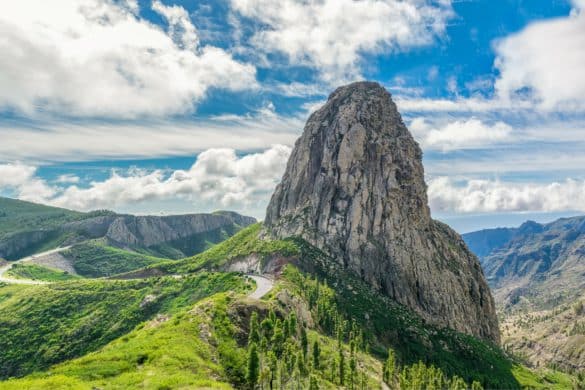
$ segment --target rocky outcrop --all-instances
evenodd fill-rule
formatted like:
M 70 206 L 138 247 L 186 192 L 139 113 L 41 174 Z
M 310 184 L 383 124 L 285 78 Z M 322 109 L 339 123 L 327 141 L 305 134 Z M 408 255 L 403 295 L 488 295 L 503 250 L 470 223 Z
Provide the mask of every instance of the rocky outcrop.
M 421 151 L 404 124 L 388 92 L 377 83 L 359 82 L 338 89 L 331 94 L 326 104 L 310 116 L 302 135 L 295 145 L 283 177 L 268 206 L 265 224 L 268 234 L 278 238 L 299 236 L 326 252 L 343 268 L 351 270 L 376 289 L 414 310 L 428 321 L 499 343 L 499 332 L 493 299 L 476 257 L 470 253 L 461 238 L 447 226 L 431 219 L 427 201 Z
M 211 214 L 200 214 L 169 216 L 120 216 L 114 219 L 108 228 L 105 237 L 119 244 L 131 247 L 140 246 L 147 247 L 179 240 L 184 238 L 234 225 L 244 227 L 257 222 L 254 218 L 245 216 L 232 212 L 219 212 Z

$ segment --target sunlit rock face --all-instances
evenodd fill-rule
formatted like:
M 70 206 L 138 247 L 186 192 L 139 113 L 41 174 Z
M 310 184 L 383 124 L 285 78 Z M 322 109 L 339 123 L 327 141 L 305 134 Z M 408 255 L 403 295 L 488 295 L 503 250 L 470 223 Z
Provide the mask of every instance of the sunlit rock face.
M 494 302 L 476 257 L 470 253 L 460 236 L 447 226 L 432 219 L 428 206 L 421 150 L 404 124 L 389 93 L 377 83 L 359 82 L 339 88 L 331 94 L 326 104 L 310 116 L 303 133 L 296 143 L 281 182 L 276 189 L 268 206 L 265 224 L 268 233 L 274 237 L 299 236 L 328 253 L 340 266 L 356 273 L 374 288 L 414 310 L 430 322 L 494 341 L 499 343 L 499 332 Z

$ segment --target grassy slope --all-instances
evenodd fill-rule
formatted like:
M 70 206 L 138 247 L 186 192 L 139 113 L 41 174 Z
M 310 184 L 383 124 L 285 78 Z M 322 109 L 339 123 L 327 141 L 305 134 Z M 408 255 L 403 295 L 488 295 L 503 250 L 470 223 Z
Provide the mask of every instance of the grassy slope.
M 27 279 L 51 282 L 56 282 L 79 279 L 80 277 L 61 270 L 55 269 L 34 264 L 14 264 L 8 272 L 7 271 L 8 276 L 18 279 Z
M 171 273 L 182 273 L 195 272 L 205 268 L 218 269 L 232 259 L 254 253 L 266 257 L 271 254 L 278 252 L 285 256 L 299 256 L 300 266 L 335 288 L 335 303 L 346 318 L 356 319 L 361 327 L 367 331 L 373 352 L 379 356 L 383 355 L 387 347 L 394 348 L 401 360 L 411 365 L 419 360 L 441 367 L 448 375 L 458 375 L 469 381 L 477 380 L 492 387 L 515 388 L 520 384 L 514 373 L 523 372 L 522 381 L 529 377 L 531 381 L 545 383 L 542 375 L 522 368 L 497 347 L 475 338 L 446 329 L 439 329 L 424 323 L 420 318 L 401 306 L 373 291 L 360 280 L 339 270 L 322 252 L 300 240 L 290 239 L 279 241 L 259 240 L 258 235 L 262 229 L 260 223 L 249 227 L 222 243 L 199 255 L 178 262 L 156 265 L 151 268 Z M 299 286 L 296 292 L 301 294 L 305 286 Z
M 74 246 L 61 254 L 71 261 L 76 272 L 80 275 L 91 278 L 106 277 L 144 267 L 168 260 L 108 246 L 99 240 L 92 240 Z
M 194 270 L 223 263 L 229 258 L 255 252 L 265 255 L 281 249 L 286 254 L 298 253 L 308 264 L 298 264 L 306 270 L 312 265 L 310 275 L 288 265 L 274 290 L 261 302 L 250 300 L 235 293 L 215 295 L 188 309 L 194 300 L 177 293 L 180 298 L 168 299 L 166 312 L 176 313 L 171 318 L 161 317 L 120 337 L 98 351 L 54 367 L 49 372 L 34 374 L 23 379 L 0 383 L 0 388 L 77 388 L 166 388 L 199 387 L 225 388 L 231 386 L 242 387 L 245 381 L 246 349 L 251 311 L 257 311 L 261 320 L 276 312 L 276 324 L 283 324 L 293 310 L 299 317 L 297 331 L 280 344 L 273 341 L 259 343 L 263 367 L 269 366 L 271 353 L 279 354 L 274 367 L 280 382 L 308 384 L 312 375 L 321 388 L 340 388 L 334 367 L 339 363 L 338 344 L 343 349 L 346 360 L 345 385 L 349 379 L 350 340 L 363 331 L 363 342 L 356 352 L 357 375 L 367 388 L 378 388 L 382 377 L 382 360 L 386 347 L 391 347 L 396 354 L 402 371 L 393 376 L 390 387 L 403 383 L 419 383 L 420 388 L 428 387 L 427 379 L 436 377 L 438 371 L 448 384 L 451 376 L 458 375 L 467 381 L 466 388 L 475 378 L 490 388 L 516 388 L 522 385 L 538 388 L 571 388 L 571 377 L 550 371 L 537 373 L 513 362 L 496 347 L 471 337 L 427 325 L 407 310 L 374 292 L 349 275 L 330 271 L 322 253 L 300 241 L 259 242 L 256 237 L 259 230 L 257 226 L 245 230 L 235 237 L 199 256 L 177 263 L 165 263 L 163 268 L 178 270 Z M 299 329 L 307 325 L 310 347 L 316 339 L 321 347 L 321 364 L 318 369 L 311 362 L 311 350 L 307 354 L 304 365 L 308 372 L 304 377 L 298 375 Z M 22 288 L 4 287 L 0 292 L 0 309 L 23 305 L 17 300 Z M 121 287 L 124 283 L 149 285 L 158 279 L 136 282 L 113 282 Z M 429 367 L 432 363 L 444 371 Z M 276 345 L 285 346 L 277 352 Z
M 58 226 L 66 222 L 83 219 L 85 215 L 84 213 L 58 208 L 7 198 L 0 197 L 0 239 L 6 235 L 24 231 L 50 229 Z
M 77 281 L 39 286 L 0 286 L 0 378 L 21 375 L 45 368 L 52 364 L 86 354 L 125 334 L 142 322 L 162 313 L 172 313 L 191 305 L 203 297 L 222 291 L 244 289 L 246 284 L 233 274 L 217 274 L 201 273 L 193 276 L 177 279 L 170 277 L 136 281 Z

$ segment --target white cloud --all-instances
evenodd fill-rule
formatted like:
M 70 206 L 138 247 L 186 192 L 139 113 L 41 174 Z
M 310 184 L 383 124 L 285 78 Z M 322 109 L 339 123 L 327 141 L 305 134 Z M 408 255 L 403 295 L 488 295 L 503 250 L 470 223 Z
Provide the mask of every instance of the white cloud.
M 285 117 L 278 115 L 267 107 L 256 112 L 241 116 L 231 115 L 190 122 L 168 121 L 149 121 L 145 123 L 105 123 L 101 122 L 69 123 L 58 122 L 36 124 L 24 127 L 15 126 L 10 124 L 0 125 L 0 139 L 10 142 L 0 142 L 0 159 L 6 161 L 74 161 L 93 160 L 103 158 L 132 158 L 194 154 L 208 149 L 225 147 L 248 151 L 268 148 L 274 144 L 292 145 L 303 129 L 307 114 L 303 112 L 297 116 Z
M 41 202 L 50 197 L 55 195 L 55 190 L 44 181 L 36 176 L 36 167 L 20 163 L 12 163 L 8 164 L 0 164 L 0 191 L 5 190 L 11 190 L 17 193 L 20 199 L 36 202 Z
M 508 125 L 500 121 L 490 125 L 484 123 L 475 117 L 467 120 L 456 120 L 439 126 L 429 123 L 426 119 L 418 117 L 412 120 L 409 127 L 416 139 L 420 142 L 423 149 L 436 149 L 446 151 L 458 149 L 465 149 L 484 148 L 494 144 L 509 141 L 512 133 L 512 128 Z
M 228 208 L 263 216 L 264 209 L 276 185 L 280 179 L 291 151 L 290 146 L 276 145 L 262 152 L 238 156 L 234 149 L 211 149 L 199 154 L 196 161 L 190 169 L 168 172 L 157 170 L 148 172 L 140 169 L 132 169 L 125 173 L 113 172 L 110 178 L 103 181 L 89 183 L 89 187 L 83 188 L 76 185 L 50 187 L 41 179 L 35 176 L 35 168 L 22 165 L 0 165 L 0 181 L 0 189 L 11 188 L 15 190 L 18 198 L 40 202 L 62 207 L 80 210 L 103 209 L 101 208 L 119 209 L 125 206 L 152 201 L 183 199 L 191 201 L 200 210 L 205 207 L 209 211 L 221 208 Z M 9 177 L 20 177 L 15 181 L 6 181 L 4 173 Z M 33 197 L 32 190 L 37 191 Z
M 533 23 L 518 33 L 507 37 L 496 44 L 495 48 L 497 56 L 495 64 L 500 73 L 495 85 L 498 96 L 503 99 L 513 99 L 519 93 L 521 98 L 528 92 L 530 98 L 534 98 L 545 109 L 554 109 L 561 106 L 565 109 L 585 109 L 585 12 L 574 12 L 568 17 Z M 582 1 L 574 5 L 582 6 Z
M 496 180 L 469 180 L 462 184 L 453 179 L 446 177 L 438 177 L 429 182 L 428 191 L 429 201 L 431 209 L 436 212 L 452 211 L 461 213 L 482 212 L 535 211 L 543 211 L 547 212 L 556 211 L 578 210 L 585 211 L 585 181 L 568 179 L 563 182 L 554 182 L 549 184 L 533 183 L 522 183 L 504 182 Z
M 77 176 L 70 174 L 63 174 L 65 175 L 60 175 L 56 180 L 57 183 L 78 183 L 80 182 L 80 178 Z
M 585 10 L 585 1 L 577 0 L 572 2 L 575 7 L 569 16 L 548 20 L 533 22 L 519 32 L 505 37 L 494 43 L 495 59 L 494 66 L 498 71 L 498 75 L 493 78 L 480 79 L 468 85 L 472 93 L 490 91 L 492 85 L 495 91 L 494 96 L 487 98 L 480 95 L 473 95 L 467 98 L 457 96 L 455 99 L 440 99 L 414 98 L 405 96 L 397 99 L 397 103 L 401 110 L 411 112 L 476 112 L 519 111 L 548 113 L 552 112 L 569 113 L 581 113 L 585 111 Z M 454 92 L 454 85 L 450 80 L 449 91 Z
M 211 46 L 201 46 L 198 42 L 196 30 L 182 7 L 166 7 L 156 0 L 152 8 L 165 17 L 169 25 L 168 33 L 159 27 L 136 16 L 137 6 L 135 1 L 119 2 L 108 0 L 58 0 L 52 1 L 20 0 L 0 8 L 0 107 L 16 109 L 29 114 L 48 111 L 75 116 L 134 117 L 143 115 L 158 116 L 189 111 L 213 87 L 242 90 L 256 87 L 255 68 L 251 65 L 238 62 L 225 50 Z
M 319 69 L 323 78 L 327 81 L 339 83 L 339 79 L 349 79 L 359 77 L 362 55 L 405 50 L 413 47 L 427 45 L 433 42 L 436 37 L 444 35 L 447 21 L 454 15 L 449 0 L 434 2 L 423 0 L 365 0 L 361 1 L 343 0 L 319 0 L 315 1 L 287 0 L 278 1 L 268 0 L 231 0 L 232 7 L 241 15 L 258 21 L 260 26 L 252 38 L 252 45 L 263 51 L 277 51 L 286 55 L 293 65 L 307 65 Z

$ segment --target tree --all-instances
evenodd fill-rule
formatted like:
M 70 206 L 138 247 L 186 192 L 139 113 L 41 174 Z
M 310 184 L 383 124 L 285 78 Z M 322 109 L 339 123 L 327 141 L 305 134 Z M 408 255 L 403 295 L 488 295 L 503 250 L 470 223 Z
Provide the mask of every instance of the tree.
M 308 339 L 305 327 L 302 327 L 301 330 L 301 345 L 304 356 L 305 355 L 307 354 L 308 346 Z
M 259 324 L 258 319 L 257 312 L 252 312 L 252 314 L 250 320 L 250 329 L 248 339 L 248 346 L 252 343 L 258 344 L 260 341 Z
M 248 364 L 246 378 L 251 388 L 254 388 L 258 381 L 260 368 L 260 361 L 258 353 L 256 344 L 252 343 L 249 348 L 248 359 Z
M 313 364 L 315 369 L 318 370 L 319 370 L 320 364 L 320 351 L 319 344 L 317 340 L 315 340 L 313 344 Z
M 339 381 L 340 385 L 343 385 L 344 383 L 345 371 L 345 358 L 342 349 L 340 349 L 339 352 Z
M 473 381 L 471 386 L 471 390 L 483 390 L 483 387 L 480 382 L 476 381 Z
M 390 384 L 392 383 L 396 372 L 396 359 L 394 350 L 390 349 L 388 351 L 388 357 L 385 362 L 384 364 L 383 375 L 383 379 L 385 383 Z
M 310 383 L 309 390 L 317 390 L 319 389 L 318 380 L 316 376 L 315 375 L 311 375 L 310 379 Z

